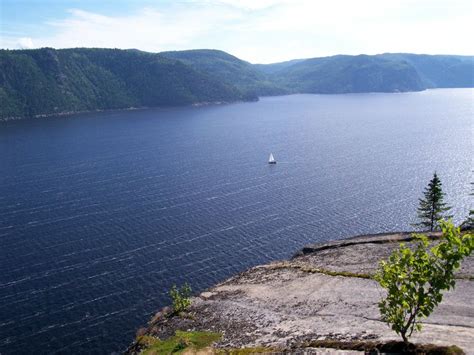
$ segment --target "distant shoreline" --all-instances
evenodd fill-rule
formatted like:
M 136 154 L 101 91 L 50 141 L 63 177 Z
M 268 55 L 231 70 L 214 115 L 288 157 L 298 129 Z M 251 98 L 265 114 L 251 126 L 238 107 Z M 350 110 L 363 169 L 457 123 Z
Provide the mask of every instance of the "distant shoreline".
M 112 108 L 178 106 L 247 101 L 257 101 L 258 97 L 297 93 L 323 94 L 382 93 L 415 92 L 431 88 L 474 87 L 474 81 L 471 74 L 474 67 L 474 57 L 448 56 L 429 56 L 406 53 L 388 53 L 376 55 L 339 55 L 320 58 L 311 58 L 271 64 L 251 64 L 223 51 L 204 49 L 155 53 L 105 48 L 80 48 L 64 49 L 43 48 L 31 50 L 0 50 L 1 69 L 5 77 L 0 89 L 1 102 L 0 115 L 2 120 L 67 116 L 77 113 L 106 111 Z
M 89 110 L 73 111 L 65 111 L 61 112 L 44 114 L 40 114 L 32 116 L 18 116 L 14 117 L 0 118 L 0 122 L 4 122 L 24 120 L 33 120 L 50 118 L 67 117 L 79 115 L 83 114 L 96 113 L 120 112 L 129 111 L 138 111 L 154 109 L 176 108 L 193 107 L 199 107 L 216 105 L 224 105 L 239 102 L 248 102 L 246 101 L 241 101 L 229 102 L 218 101 L 214 102 L 200 102 L 191 104 L 174 106 L 165 106 L 145 107 L 147 106 L 139 107 L 130 107 L 122 108 L 102 109 Z
M 57 113 L 40 114 L 32 116 L 23 116 L 0 118 L 0 122 L 4 122 L 24 120 L 33 120 L 50 118 L 69 117 L 83 114 L 117 112 L 150 110 L 155 109 L 178 108 L 195 107 L 218 106 L 239 103 L 248 103 L 257 102 L 263 98 L 300 95 L 315 95 L 330 96 L 353 95 L 380 94 L 400 94 L 424 92 L 435 90 L 458 89 L 474 89 L 474 87 L 453 87 L 451 88 L 429 88 L 421 90 L 411 91 L 376 92 L 358 92 L 336 93 L 293 93 L 277 95 L 265 95 L 259 96 L 258 100 L 252 100 L 246 101 L 242 100 L 234 101 L 206 101 L 183 105 L 177 105 L 157 106 L 149 107 L 145 106 L 141 107 L 133 107 L 89 110 L 57 112 Z

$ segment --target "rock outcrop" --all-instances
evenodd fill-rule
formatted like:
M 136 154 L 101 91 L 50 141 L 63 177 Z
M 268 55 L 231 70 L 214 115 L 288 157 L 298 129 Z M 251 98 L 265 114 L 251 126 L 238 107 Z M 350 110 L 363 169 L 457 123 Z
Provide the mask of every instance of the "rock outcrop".
M 387 258 L 402 240 L 410 244 L 411 236 L 407 233 L 366 236 L 306 247 L 289 261 L 282 261 L 255 267 L 223 282 L 195 297 L 187 315 L 170 317 L 160 314 L 150 322 L 147 334 L 163 339 L 174 334 L 176 330 L 204 330 L 222 333 L 222 339 L 214 345 L 219 348 L 234 348 L 262 346 L 277 349 L 295 349 L 306 348 L 315 342 L 324 340 L 353 341 L 379 341 L 399 340 L 396 335 L 380 318 L 377 304 L 385 291 L 372 279 L 380 260 Z M 474 257 L 465 260 L 457 275 L 455 290 L 445 293 L 443 301 L 431 316 L 423 321 L 422 333 L 416 333 L 410 340 L 416 343 L 429 343 L 439 345 L 457 345 L 467 353 L 472 353 L 474 346 L 474 307 L 472 301 L 474 290 Z M 431 238 L 435 239 L 439 234 L 432 234 Z

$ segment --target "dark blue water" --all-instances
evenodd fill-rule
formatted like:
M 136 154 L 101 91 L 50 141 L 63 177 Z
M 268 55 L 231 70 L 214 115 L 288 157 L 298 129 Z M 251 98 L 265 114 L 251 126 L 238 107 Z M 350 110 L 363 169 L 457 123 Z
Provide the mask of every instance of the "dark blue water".
M 173 283 L 190 282 L 196 292 L 253 265 L 287 257 L 306 244 L 366 233 L 407 230 L 415 220 L 417 200 L 435 170 L 440 176 L 457 222 L 465 217 L 469 208 L 472 159 L 473 89 L 454 89 L 401 94 L 317 95 L 300 95 L 266 98 L 259 102 L 210 107 L 91 114 L 75 117 L 0 123 L 0 350 L 2 354 L 25 353 L 107 353 L 124 349 L 134 336 L 136 329 L 147 321 L 154 311 L 168 302 L 167 291 Z M 266 162 L 271 151 L 279 163 L 271 167 Z

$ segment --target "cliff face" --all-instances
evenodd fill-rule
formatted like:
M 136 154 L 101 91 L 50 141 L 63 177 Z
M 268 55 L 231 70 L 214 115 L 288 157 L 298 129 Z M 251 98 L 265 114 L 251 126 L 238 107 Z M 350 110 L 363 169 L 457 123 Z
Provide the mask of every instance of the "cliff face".
M 401 240 L 411 240 L 409 234 L 399 233 L 363 237 L 319 245 L 308 246 L 290 260 L 255 267 L 212 288 L 192 299 L 192 305 L 186 315 L 170 317 L 166 316 L 166 311 L 158 313 L 150 323 L 146 331 L 148 336 L 164 339 L 174 335 L 176 330 L 193 331 L 207 331 L 223 334 L 213 347 L 225 349 L 247 347 L 264 347 L 274 349 L 308 349 L 315 345 L 335 341 L 351 342 L 364 341 L 378 342 L 399 339 L 380 319 L 377 304 L 384 292 L 372 278 L 380 260 L 388 257 Z M 446 293 L 443 302 L 429 318 L 424 321 L 423 331 L 411 337 L 413 342 L 441 345 L 456 345 L 468 352 L 474 349 L 474 308 L 472 304 L 474 265 L 474 257 L 468 257 L 458 272 L 456 290 Z M 140 344 L 136 344 L 129 349 L 130 353 L 140 352 Z

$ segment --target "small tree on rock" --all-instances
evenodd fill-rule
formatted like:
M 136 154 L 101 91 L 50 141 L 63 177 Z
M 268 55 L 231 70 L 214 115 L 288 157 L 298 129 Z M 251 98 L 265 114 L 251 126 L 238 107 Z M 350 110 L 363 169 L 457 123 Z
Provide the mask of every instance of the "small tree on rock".
M 430 249 L 428 238 L 423 235 L 415 235 L 416 241 L 413 249 L 401 244 L 399 249 L 394 251 L 387 261 L 382 261 L 375 278 L 387 292 L 387 296 L 379 302 L 379 308 L 382 318 L 395 332 L 401 336 L 406 345 L 413 331 L 421 331 L 421 318 L 428 317 L 442 300 L 443 296 L 442 292 L 456 287 L 454 273 L 460 266 L 463 259 L 471 254 L 474 247 L 474 235 L 469 233 L 462 235 L 459 228 L 455 228 L 450 222 L 442 221 L 440 223 L 443 233 L 440 243 Z
M 185 283 L 179 290 L 176 285 L 173 285 L 169 292 L 172 300 L 173 313 L 179 314 L 187 310 L 191 304 L 191 300 L 190 298 L 192 290 L 189 284 Z
M 420 204 L 418 208 L 418 217 L 420 222 L 412 225 L 417 227 L 428 228 L 430 232 L 439 228 L 438 220 L 451 218 L 452 216 L 443 214 L 450 209 L 443 200 L 445 195 L 442 191 L 442 184 L 435 171 L 433 178 L 425 189 L 424 194 L 424 199 L 419 199 Z

